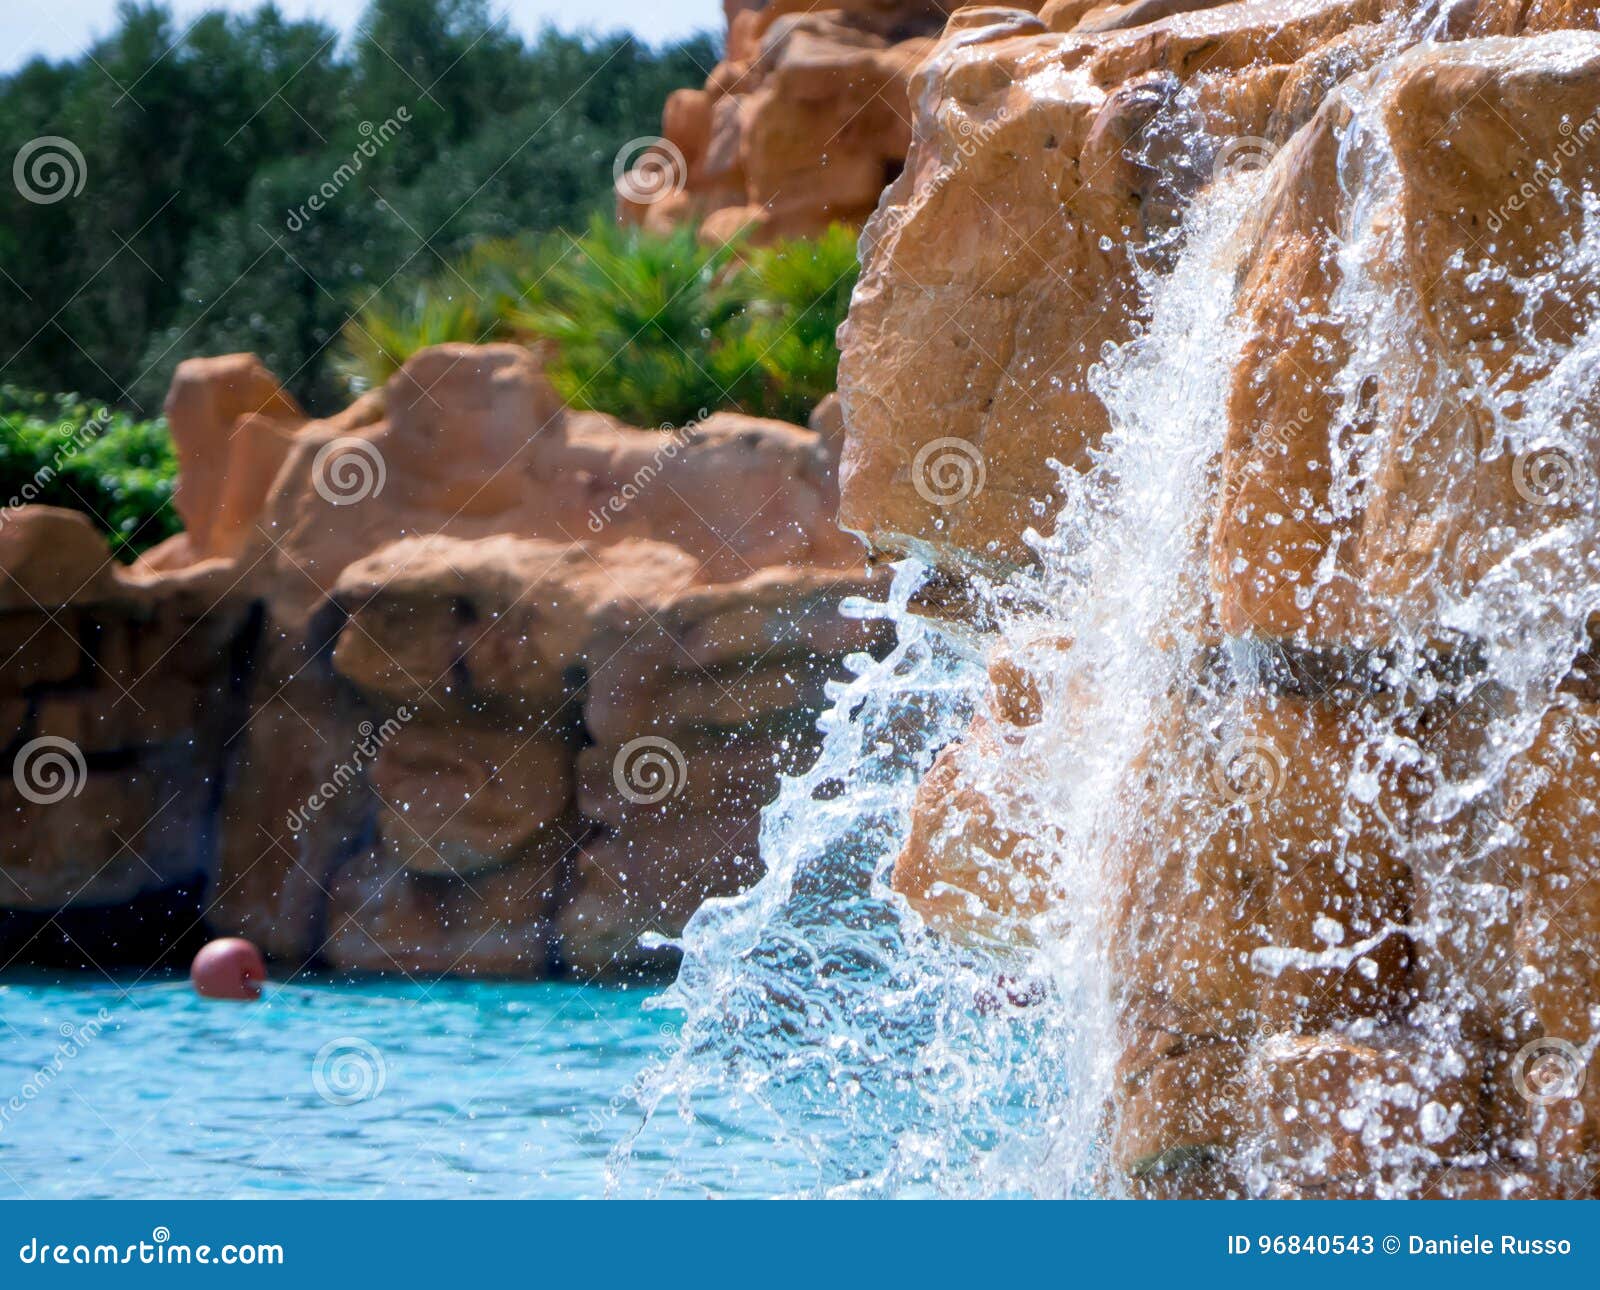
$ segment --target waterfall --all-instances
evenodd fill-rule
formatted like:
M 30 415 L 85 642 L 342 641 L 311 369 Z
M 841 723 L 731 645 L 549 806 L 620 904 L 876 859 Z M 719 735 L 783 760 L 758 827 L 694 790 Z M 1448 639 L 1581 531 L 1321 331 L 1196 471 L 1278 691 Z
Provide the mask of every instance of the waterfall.
M 1122 1086 L 1130 1029 L 1185 1032 L 1171 1011 L 1218 1012 L 1193 1028 L 1219 1054 L 1215 1085 L 1190 1085 L 1257 1127 L 1141 1162 L 1163 1168 L 1193 1156 L 1224 1166 L 1241 1194 L 1269 1195 L 1330 1160 L 1329 1134 L 1299 1131 L 1317 1118 L 1363 1145 L 1374 1194 L 1415 1195 L 1443 1167 L 1532 1160 L 1541 1128 L 1466 1132 L 1478 1104 L 1458 1087 L 1468 1070 L 1500 1063 L 1479 1100 L 1505 1096 L 1505 1059 L 1529 1037 L 1513 1023 L 1531 969 L 1512 955 L 1528 803 L 1590 733 L 1570 684 L 1600 605 L 1596 506 L 1536 506 L 1507 518 L 1479 512 L 1474 473 L 1501 463 L 1535 492 L 1587 474 L 1599 354 L 1587 284 L 1600 281 L 1600 209 L 1589 194 L 1570 192 L 1574 231 L 1531 271 L 1509 269 L 1489 243 L 1480 262 L 1447 265 L 1486 300 L 1513 302 L 1519 343 L 1509 365 L 1482 348 L 1448 364 L 1415 291 L 1393 271 L 1403 254 L 1394 157 L 1380 108 L 1382 68 L 1343 87 L 1336 287 L 1326 313 L 1303 319 L 1337 338 L 1326 391 L 1336 409 L 1323 445 L 1327 499 L 1304 522 L 1328 536 L 1328 550 L 1293 595 L 1300 610 L 1347 590 L 1352 561 L 1381 559 L 1401 477 L 1435 488 L 1432 550 L 1410 565 L 1397 557 L 1352 593 L 1368 633 L 1339 641 L 1221 630 L 1212 534 L 1226 506 L 1255 526 L 1287 522 L 1273 505 L 1239 508 L 1228 454 L 1229 396 L 1241 355 L 1237 283 L 1283 161 L 1212 183 L 1143 271 L 1144 323 L 1091 374 L 1112 426 L 1085 470 L 1060 469 L 1060 509 L 1048 533 L 1029 533 L 1034 567 L 978 589 L 981 626 L 940 624 L 912 610 L 929 570 L 900 563 L 886 604 L 850 607 L 892 621 L 899 643 L 885 659 L 850 659 L 851 678 L 832 687 L 819 763 L 785 784 L 762 824 L 766 877 L 741 896 L 706 903 L 681 935 L 682 971 L 660 1004 L 684 1013 L 681 1049 L 648 1080 L 639 1128 L 612 1157 L 613 1188 L 630 1189 L 629 1158 L 658 1116 L 676 1115 L 711 1136 L 756 1123 L 798 1161 L 795 1190 L 815 1195 L 1089 1195 L 1128 1191 L 1128 1171 L 1112 1166 Z M 965 764 L 966 786 L 989 805 L 982 832 L 1023 841 L 988 858 L 1002 909 L 963 893 L 978 934 L 961 938 L 928 926 L 890 886 L 918 787 L 943 749 L 980 731 L 988 742 Z M 1380 1055 L 1382 1075 L 1355 1078 L 1338 1106 L 1274 1107 L 1283 1062 L 1341 1046 Z M 1260 932 L 1246 964 L 1197 959 L 1208 923 Z M 1027 722 L 994 717 L 997 665 L 1031 679 Z M 1212 978 L 1246 974 L 1250 1005 L 1223 1011 Z M 1560 306 L 1580 320 L 1569 334 L 1542 336 L 1539 321 Z M 1399 974 L 1405 995 L 1374 1003 Z

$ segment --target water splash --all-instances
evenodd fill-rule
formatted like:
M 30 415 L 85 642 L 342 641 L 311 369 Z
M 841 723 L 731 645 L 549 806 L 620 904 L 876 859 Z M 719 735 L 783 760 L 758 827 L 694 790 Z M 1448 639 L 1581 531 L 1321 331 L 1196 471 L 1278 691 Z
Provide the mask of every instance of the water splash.
M 908 608 L 928 572 L 914 561 L 898 565 L 888 604 L 850 610 L 890 618 L 899 644 L 885 660 L 851 659 L 853 679 L 831 691 L 822 757 L 810 774 L 788 781 L 762 824 L 767 877 L 742 896 L 707 902 L 684 931 L 680 977 L 661 1002 L 686 1012 L 684 1052 L 646 1092 L 647 1117 L 675 1112 L 692 1122 L 707 1104 L 781 1126 L 783 1140 L 804 1146 L 820 1194 L 1089 1192 L 1095 1185 L 1100 1090 L 1108 1083 L 1103 928 L 1095 916 L 1101 851 L 1128 802 L 1122 785 L 1152 704 L 1194 647 L 1175 607 L 1196 573 L 1209 463 L 1218 446 L 1230 350 L 1224 343 L 1231 229 L 1243 212 L 1244 194 L 1195 231 L 1183 267 L 1159 284 L 1155 320 L 1142 341 L 1108 355 L 1100 378 L 1115 427 L 1093 470 L 1068 480 L 1069 502 L 1052 538 L 1031 537 L 1042 558 L 1037 572 L 985 592 L 999 631 L 984 640 L 931 623 Z M 984 785 L 1002 827 L 1037 836 L 1048 826 L 1052 897 L 1048 911 L 998 938 L 1036 947 L 1022 956 L 993 944 L 961 948 L 929 933 L 888 885 L 916 789 L 939 750 L 961 737 L 985 702 L 984 652 L 1006 640 L 1025 656 L 1071 641 L 1040 695 L 1043 721 L 1008 744 Z M 617 1185 L 626 1188 L 628 1143 L 613 1162 Z
M 1291 602 L 1307 622 L 1343 595 L 1359 628 L 1334 644 L 1303 628 L 1280 636 L 1222 631 L 1213 554 L 1218 511 L 1237 510 L 1238 463 L 1225 455 L 1230 391 L 1241 356 L 1236 287 L 1263 200 L 1282 165 L 1212 185 L 1144 260 L 1145 324 L 1091 375 L 1112 425 L 1086 471 L 1060 470 L 1064 503 L 1049 536 L 1028 534 L 1038 565 L 1001 586 L 978 587 L 990 631 L 944 628 L 910 611 L 927 570 L 901 564 L 887 605 L 854 607 L 892 620 L 900 643 L 885 660 L 852 659 L 853 679 L 833 689 L 818 766 L 786 784 L 762 825 L 767 877 L 740 897 L 707 903 L 684 931 L 682 972 L 663 1002 L 686 1013 L 683 1049 L 644 1089 L 642 1135 L 664 1114 L 715 1135 L 722 1116 L 756 1117 L 809 1165 L 799 1191 L 830 1195 L 1119 1193 L 1140 1177 L 1201 1162 L 1244 1193 L 1270 1194 L 1351 1165 L 1339 1155 L 1357 1142 L 1372 1194 L 1418 1195 L 1441 1170 L 1500 1162 L 1505 1187 L 1537 1152 L 1533 1130 L 1467 1130 L 1476 1098 L 1506 1097 L 1504 1055 L 1529 1035 L 1510 943 L 1519 914 L 1528 804 L 1595 734 L 1573 688 L 1600 604 L 1600 526 L 1592 500 L 1538 497 L 1551 465 L 1580 474 L 1594 436 L 1600 354 L 1591 284 L 1600 280 L 1600 213 L 1591 194 L 1558 192 L 1572 220 L 1533 262 L 1515 262 L 1495 244 L 1445 266 L 1468 296 L 1512 308 L 1512 352 L 1466 348 L 1447 356 L 1405 265 L 1400 176 L 1375 75 L 1346 85 L 1338 164 L 1337 289 L 1300 323 L 1330 336 L 1324 498 L 1245 516 L 1260 528 L 1298 519 L 1326 541 Z M 987 812 L 946 826 L 973 826 L 977 864 L 999 883 L 950 894 L 985 930 L 966 939 L 933 933 L 889 885 L 918 787 L 940 750 L 975 746 L 960 772 Z M 1527 506 L 1489 515 L 1473 500 L 1472 482 L 1498 462 L 1521 465 Z M 1176 1093 L 1154 1087 L 1160 1063 L 1194 1062 Z M 626 1191 L 634 1136 L 612 1158 L 612 1184 Z M 1026 720 L 996 712 L 1016 684 L 1027 690 Z M 1438 538 L 1423 548 L 1392 549 L 1394 527 Z M 1356 1072 L 1311 1096 L 1305 1071 Z M 1559 310 L 1575 319 L 1570 332 L 1542 336 L 1538 322 Z M 1395 518 L 1394 497 L 1435 512 Z M 1599 1022 L 1571 1048 L 1587 1063 Z

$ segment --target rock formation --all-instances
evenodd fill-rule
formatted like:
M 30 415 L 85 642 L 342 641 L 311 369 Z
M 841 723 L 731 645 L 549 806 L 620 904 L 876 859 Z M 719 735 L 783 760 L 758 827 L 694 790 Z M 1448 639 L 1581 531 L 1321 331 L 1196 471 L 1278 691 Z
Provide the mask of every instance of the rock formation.
M 644 432 L 559 407 L 524 349 L 432 349 L 335 420 L 311 423 L 248 357 L 185 364 L 170 403 L 187 531 L 122 573 L 76 516 L 26 509 L 0 524 L 0 704 L 13 723 L 1 935 L 82 945 L 81 905 L 101 911 L 96 952 L 193 924 L 252 937 L 281 960 L 405 973 L 612 973 L 646 963 L 640 933 L 676 930 L 695 903 L 756 876 L 755 805 L 812 752 L 811 716 L 842 654 L 881 644 L 837 602 L 873 584 L 832 514 L 884 556 L 917 555 L 932 571 L 915 605 L 988 655 L 987 694 L 969 731 L 930 760 L 892 879 L 933 932 L 1038 975 L 990 993 L 984 1011 L 1043 1005 L 1070 946 L 1082 998 L 1103 988 L 1109 1051 L 1083 1066 L 1108 1191 L 1149 1196 L 1594 1196 L 1600 1169 L 1600 926 L 1593 841 L 1600 804 L 1600 595 L 1594 341 L 1600 317 L 1600 6 L 1593 0 L 1049 0 L 1036 7 L 730 0 L 728 55 L 701 89 L 672 96 L 659 144 L 618 182 L 623 216 L 652 227 L 695 221 L 706 238 L 786 235 L 865 218 L 863 275 L 843 335 L 840 397 L 806 429 L 722 415 L 680 432 Z M 1175 281 L 1207 307 L 1171 314 Z
M 859 226 L 873 210 L 885 185 L 898 176 L 911 136 L 908 83 L 955 5 L 949 0 L 727 0 L 728 28 L 725 57 L 711 72 L 703 89 L 676 90 L 665 105 L 660 144 L 642 151 L 618 184 L 619 212 L 650 229 L 697 221 L 705 239 L 722 241 L 745 230 L 758 237 L 814 235 L 835 221 Z
M 1010 801 L 1049 745 L 1072 747 L 1085 713 L 1132 699 L 1095 694 L 1101 680 L 1040 608 L 1037 648 L 994 661 L 989 709 L 965 741 L 943 751 L 922 788 L 895 883 L 938 930 L 1016 949 L 1051 931 L 1051 906 L 1086 898 L 1102 925 L 1119 1052 L 1109 1084 L 1112 1189 L 1154 1195 L 1594 1195 L 1600 1111 L 1600 923 L 1592 908 L 1596 699 L 1590 638 L 1596 533 L 1593 352 L 1600 147 L 1600 9 L 1585 0 L 1479 0 L 1425 7 L 1366 0 L 1090 4 L 1052 0 L 1039 11 L 962 9 L 913 80 L 914 130 L 906 165 L 865 228 L 863 279 L 844 330 L 842 520 L 884 554 L 916 553 L 939 571 L 926 599 L 958 617 L 989 580 L 1050 574 L 1063 468 L 1085 478 L 1129 410 L 1107 402 L 1106 349 L 1145 335 L 1161 285 L 1192 247 L 1201 205 L 1238 224 L 1222 245 L 1226 325 L 1210 349 L 1226 367 L 1216 454 L 1186 486 L 1203 496 L 1165 620 L 1136 642 L 1158 693 L 1091 860 L 1098 878 L 1076 884 L 1051 832 Z
M 186 948 L 205 873 L 201 854 L 214 827 L 218 769 L 227 741 L 249 713 L 239 700 L 239 682 L 260 622 L 222 567 L 193 566 L 155 585 L 119 574 L 103 539 L 84 515 L 43 506 L 5 513 L 0 528 L 0 706 L 4 714 L 9 772 L 0 782 L 0 813 L 6 821 L 0 855 L 0 931 L 9 958 L 27 945 L 35 959 L 150 960 L 169 945 Z M 84 912 L 110 908 L 129 911 L 115 928 Z M 146 936 L 146 919 L 165 924 L 165 936 Z
M 734 892 L 759 874 L 755 821 L 780 772 L 811 754 L 822 683 L 848 652 L 881 644 L 871 629 L 837 615 L 840 598 L 870 589 L 855 543 L 834 528 L 836 440 L 796 426 L 725 414 L 680 429 L 643 431 L 561 407 L 526 349 L 448 345 L 418 354 L 381 390 L 330 421 L 308 421 L 252 355 L 189 360 L 177 370 L 167 408 L 181 469 L 176 502 L 186 530 L 124 570 L 81 515 L 31 507 L 6 513 L 0 528 L 0 678 L 15 776 L 0 786 L 7 823 L 0 922 L 7 956 L 147 962 L 204 934 L 244 934 L 285 963 L 412 974 L 619 975 L 662 960 L 638 944 L 643 932 L 673 933 L 705 896 Z

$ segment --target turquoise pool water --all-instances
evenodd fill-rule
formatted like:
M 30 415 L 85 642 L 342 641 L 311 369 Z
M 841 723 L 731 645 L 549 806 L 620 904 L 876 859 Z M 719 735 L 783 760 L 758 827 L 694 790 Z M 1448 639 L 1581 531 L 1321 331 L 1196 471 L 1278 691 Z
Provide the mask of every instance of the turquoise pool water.
M 587 1197 L 607 1194 L 606 1157 L 639 1123 L 632 1095 L 641 1076 L 667 1060 L 675 1043 L 675 1015 L 642 1009 L 649 992 L 560 985 L 335 983 L 276 986 L 256 1005 L 201 1002 L 182 981 L 130 984 L 15 976 L 0 978 L 0 1198 L 177 1197 Z M 615 1195 L 767 1195 L 804 1189 L 763 1134 L 730 1118 L 687 1124 L 659 1116 L 635 1150 Z

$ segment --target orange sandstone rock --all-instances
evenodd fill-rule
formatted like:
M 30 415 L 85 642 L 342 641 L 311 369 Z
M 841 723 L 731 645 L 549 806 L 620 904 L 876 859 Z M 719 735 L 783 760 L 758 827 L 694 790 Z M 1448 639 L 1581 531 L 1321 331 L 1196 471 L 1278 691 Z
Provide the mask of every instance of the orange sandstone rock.
M 543 974 L 566 967 L 630 971 L 653 960 L 622 934 L 593 864 L 572 858 L 588 841 L 638 857 L 621 909 L 650 911 L 656 930 L 675 931 L 709 891 L 726 893 L 755 877 L 754 824 L 778 777 L 814 751 L 813 718 L 841 655 L 884 645 L 881 628 L 841 618 L 839 601 L 875 587 L 854 542 L 834 528 L 837 440 L 793 425 L 724 413 L 676 430 L 640 430 L 562 407 L 527 349 L 452 345 L 425 351 L 340 416 L 308 424 L 250 355 L 183 364 L 169 406 L 179 447 L 187 531 L 124 572 L 82 516 L 33 507 L 6 516 L 0 543 L 0 706 L 16 736 L 66 740 L 88 763 L 82 798 L 46 814 L 27 799 L 0 803 L 15 819 L 3 865 L 32 911 L 88 898 L 111 906 L 183 883 L 194 924 L 246 935 L 277 958 L 371 971 Z M 696 795 L 677 804 L 681 829 L 590 795 L 579 814 L 575 787 L 582 748 L 608 760 L 643 735 L 735 773 L 696 780 Z M 605 953 L 584 944 L 584 928 L 604 928 Z M 728 747 L 744 737 L 750 761 Z
M 898 174 L 910 142 L 909 80 L 954 6 L 946 0 L 772 0 L 730 13 L 726 60 L 712 71 L 704 89 L 674 92 L 663 111 L 662 136 L 668 148 L 648 152 L 618 184 L 618 211 L 624 219 L 658 229 L 693 219 L 707 240 L 724 240 L 743 233 L 766 237 L 816 234 L 833 222 L 860 224 L 871 213 L 885 184 Z
M 249 537 L 248 526 L 259 511 L 279 467 L 287 454 L 289 438 L 307 420 L 297 405 L 253 354 L 235 354 L 220 357 L 185 360 L 177 369 L 164 407 L 181 470 L 173 505 L 184 522 L 186 549 L 192 559 L 237 555 Z

